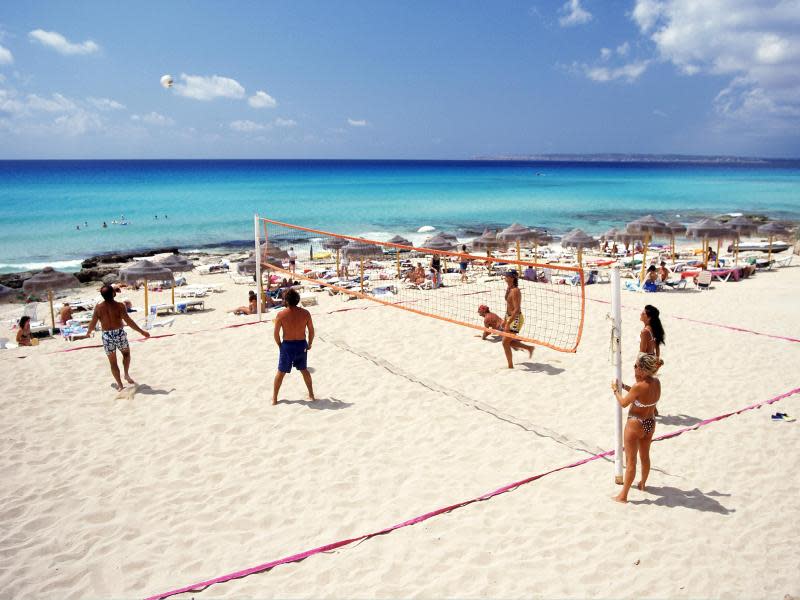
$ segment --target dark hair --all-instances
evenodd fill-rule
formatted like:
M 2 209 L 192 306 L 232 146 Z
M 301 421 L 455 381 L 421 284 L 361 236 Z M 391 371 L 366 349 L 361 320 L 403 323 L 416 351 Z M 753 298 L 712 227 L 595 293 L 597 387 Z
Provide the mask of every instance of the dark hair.
M 513 287 L 518 287 L 518 273 L 516 270 L 512 269 L 505 272 L 504 277 L 511 277 L 513 280 Z
M 104 300 L 107 301 L 112 302 L 114 298 L 115 292 L 111 285 L 105 285 L 100 288 L 100 293 Z
M 299 304 L 300 300 L 300 296 L 298 292 L 294 289 L 290 289 L 286 291 L 284 298 L 286 302 L 289 306 L 295 307 Z
M 19 320 L 18 324 L 20 329 L 24 328 L 25 325 L 30 321 L 30 317 L 26 315 L 23 315 Z
M 655 265 L 650 265 L 647 270 L 647 272 L 652 272 L 656 271 L 656 269 Z
M 660 263 L 660 266 L 664 267 L 666 266 L 666 262 L 662 260 Z
M 467 248 L 466 245 L 462 245 L 462 250 L 463 252 L 467 252 Z
M 255 298 L 256 296 L 256 292 L 252 290 L 250 290 L 249 293 L 249 298 Z
M 665 344 L 665 334 L 663 326 L 660 320 L 660 313 L 658 309 L 651 305 L 645 305 L 644 310 L 648 317 L 650 326 L 657 346 Z

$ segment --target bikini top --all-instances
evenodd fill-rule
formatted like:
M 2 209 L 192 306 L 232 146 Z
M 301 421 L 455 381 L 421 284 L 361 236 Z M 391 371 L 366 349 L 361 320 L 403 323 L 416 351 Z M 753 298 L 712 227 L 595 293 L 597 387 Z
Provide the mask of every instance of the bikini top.
M 650 404 L 645 404 L 641 403 L 638 399 L 633 400 L 633 405 L 640 408 L 647 408 L 655 406 L 657 404 L 658 400 Z

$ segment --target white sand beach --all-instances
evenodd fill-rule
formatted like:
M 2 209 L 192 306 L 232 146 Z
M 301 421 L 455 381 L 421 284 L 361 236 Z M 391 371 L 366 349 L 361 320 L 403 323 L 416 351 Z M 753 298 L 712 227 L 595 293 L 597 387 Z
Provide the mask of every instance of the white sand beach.
M 311 310 L 318 334 L 309 358 L 318 401 L 308 403 L 301 377 L 292 372 L 284 382 L 278 407 L 269 405 L 277 358 L 270 312 L 263 323 L 230 329 L 222 326 L 256 321 L 224 312 L 246 302 L 247 286 L 233 285 L 225 274 L 202 278 L 227 290 L 206 297 L 207 312 L 177 316 L 166 337 L 132 343 L 134 388 L 116 393 L 102 348 L 58 352 L 99 343 L 99 336 L 87 341 L 44 340 L 39 346 L 0 351 L 0 598 L 143 598 L 392 525 L 614 447 L 607 284 L 588 285 L 584 336 L 576 355 L 537 348 L 532 359 L 516 352 L 516 369 L 507 370 L 499 341 L 480 341 L 475 331 L 363 300 L 346 301 L 321 293 Z M 629 505 L 614 503 L 613 462 L 602 459 L 544 477 L 510 492 L 384 535 L 178 598 L 387 598 L 402 597 L 780 598 L 800 595 L 800 454 L 800 422 L 772 422 L 776 410 L 800 417 L 800 394 L 654 444 L 648 491 L 631 490 Z M 800 343 L 770 336 L 800 337 L 800 267 L 764 272 L 741 282 L 715 283 L 709 292 L 624 293 L 623 378 L 631 380 L 643 304 L 659 307 L 666 332 L 658 435 L 800 388 Z M 3 320 L 21 311 L 18 305 L 1 307 Z M 127 292 L 136 305 L 142 305 L 141 292 Z M 0 335 L 10 337 L 7 320 Z

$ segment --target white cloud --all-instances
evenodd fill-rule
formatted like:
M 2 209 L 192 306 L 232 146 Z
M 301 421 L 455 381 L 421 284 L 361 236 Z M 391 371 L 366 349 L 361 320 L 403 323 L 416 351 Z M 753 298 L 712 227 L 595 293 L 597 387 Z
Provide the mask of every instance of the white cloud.
M 589 22 L 592 18 L 592 14 L 584 9 L 581 5 L 581 0 L 567 0 L 560 10 L 565 15 L 558 19 L 560 24 L 563 27 L 567 27 L 579 25 Z
M 27 106 L 31 111 L 54 112 L 68 112 L 76 110 L 77 106 L 73 101 L 58 93 L 53 93 L 50 98 L 44 98 L 34 94 L 27 95 Z
M 248 104 L 254 108 L 273 108 L 277 106 L 277 101 L 264 91 L 258 90 L 255 94 L 248 99 Z
M 205 76 L 181 74 L 180 78 L 184 83 L 176 83 L 173 88 L 177 94 L 186 97 L 204 101 L 212 100 L 219 97 L 227 98 L 240 99 L 245 96 L 245 88 L 235 80 L 230 78 L 215 75 L 209 76 Z
M 605 61 L 609 59 L 612 55 L 612 50 L 608 49 L 610 48 L 601 48 L 600 52 L 601 60 Z
M 69 114 L 62 115 L 56 118 L 53 124 L 53 129 L 55 133 L 60 133 L 69 136 L 77 136 L 92 131 L 98 131 L 103 129 L 103 122 L 99 115 L 82 110 L 77 111 Z
M 273 124 L 277 127 L 295 127 L 297 124 L 296 120 L 290 119 L 276 118 Z
M 143 115 L 135 114 L 131 116 L 131 120 L 157 126 L 172 126 L 176 122 L 172 119 L 154 111 Z
M 52 31 L 45 31 L 41 29 L 37 29 L 29 32 L 29 38 L 55 50 L 60 53 L 66 55 L 82 55 L 94 53 L 100 50 L 100 46 L 93 41 L 89 40 L 79 43 L 73 43 L 67 40 L 62 34 Z
M 12 64 L 14 59 L 12 53 L 6 48 L 0 45 L 0 65 Z
M 645 60 L 626 64 L 619 67 L 612 68 L 608 67 L 594 67 L 587 65 L 578 65 L 587 77 L 592 80 L 598 82 L 606 82 L 618 80 L 623 80 L 628 82 L 632 82 L 639 78 L 646 70 L 650 61 Z
M 238 132 L 249 133 L 267 130 L 270 129 L 270 125 L 247 120 L 237 120 L 231 122 L 229 126 L 233 130 Z
M 786 119 L 795 119 L 800 109 L 800 3 L 796 0 L 762 0 L 758 2 L 746 2 L 742 0 L 718 0 L 714 2 L 698 2 L 694 0 L 638 0 L 631 16 L 643 34 L 652 40 L 661 59 L 671 63 L 685 75 L 707 74 L 730 77 L 730 83 L 716 96 L 715 107 L 719 115 L 727 119 L 750 122 L 751 127 L 756 128 L 765 118 L 781 120 L 797 129 L 799 125 Z
M 628 42 L 624 42 L 624 43 L 617 47 L 616 50 L 617 54 L 621 56 L 626 56 L 630 50 L 630 46 Z
M 355 127 L 364 127 L 368 125 L 368 121 L 361 119 L 356 119 L 348 118 L 347 121 L 350 126 Z
M 96 108 L 100 110 L 108 111 L 111 110 L 122 110 L 126 108 L 124 105 L 112 99 L 106 98 L 102 98 L 88 97 L 86 100 Z
M 653 112 L 654 115 L 664 118 L 668 117 L 667 113 L 666 113 L 663 111 L 658 109 L 654 109 Z
M 22 113 L 26 110 L 24 102 L 21 101 L 16 98 L 16 93 L 12 90 L 0 89 L 0 112 L 11 114 L 18 114 Z

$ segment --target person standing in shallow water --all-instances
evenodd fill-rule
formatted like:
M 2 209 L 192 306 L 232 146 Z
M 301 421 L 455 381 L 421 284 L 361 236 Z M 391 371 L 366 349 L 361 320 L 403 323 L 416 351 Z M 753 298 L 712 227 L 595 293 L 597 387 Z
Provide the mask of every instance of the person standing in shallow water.
M 504 277 L 507 285 L 507 289 L 505 293 L 505 299 L 507 304 L 506 317 L 504 321 L 504 331 L 511 333 L 518 334 L 521 330 L 524 323 L 524 318 L 521 312 L 521 302 L 522 300 L 521 291 L 518 286 L 518 274 L 516 270 L 510 270 L 505 273 Z M 527 350 L 530 358 L 534 350 L 534 346 L 525 344 L 518 340 L 504 336 L 502 342 L 509 369 L 513 369 L 512 350 Z
M 274 333 L 274 339 L 279 349 L 279 359 L 277 372 L 274 381 L 272 405 L 276 405 L 278 401 L 278 394 L 284 377 L 293 367 L 300 371 L 306 385 L 310 401 L 315 401 L 311 376 L 307 368 L 307 353 L 311 349 L 315 335 L 312 317 L 309 311 L 298 306 L 300 299 L 299 293 L 293 289 L 289 289 L 283 297 L 287 307 L 279 312 L 275 320 Z M 306 341 L 306 329 L 309 333 Z

